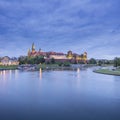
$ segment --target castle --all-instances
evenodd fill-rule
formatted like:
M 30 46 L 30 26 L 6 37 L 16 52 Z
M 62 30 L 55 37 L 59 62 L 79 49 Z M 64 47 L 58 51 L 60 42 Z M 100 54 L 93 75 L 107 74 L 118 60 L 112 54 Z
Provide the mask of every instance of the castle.
M 35 50 L 35 46 L 33 42 L 32 47 L 32 49 L 29 49 L 28 52 L 28 57 L 30 57 L 43 56 L 47 62 L 48 61 L 51 60 L 53 58 L 57 61 L 63 61 L 76 62 L 76 63 L 81 62 L 87 63 L 87 52 L 84 52 L 84 53 L 80 55 L 72 52 L 73 51 L 68 51 L 67 54 L 56 52 L 51 51 L 49 52 L 43 52 L 40 48 L 39 51 L 37 51 Z

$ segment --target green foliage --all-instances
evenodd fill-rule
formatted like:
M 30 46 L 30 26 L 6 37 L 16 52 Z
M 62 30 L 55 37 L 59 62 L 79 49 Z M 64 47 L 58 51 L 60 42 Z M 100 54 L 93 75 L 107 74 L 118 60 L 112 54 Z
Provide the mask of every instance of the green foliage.
M 62 62 L 59 62 L 55 63 L 59 65 L 57 66 L 62 66 L 64 64 Z
M 45 61 L 44 57 L 42 56 L 38 56 L 34 58 L 35 64 L 38 64 L 46 62 Z
M 70 67 L 70 62 L 64 62 L 63 66 L 68 67 Z
M 25 63 L 30 64 L 35 64 L 36 63 L 35 58 L 27 58 L 27 59 Z
M 106 64 L 110 64 L 110 61 L 107 60 L 105 63 Z
M 21 56 L 23 57 L 19 57 L 19 60 L 18 58 L 20 65 L 23 64 L 38 64 L 46 62 L 45 61 L 44 57 L 43 56 L 29 57 L 25 57 Z
M 89 64 L 97 64 L 97 61 L 93 58 L 92 57 L 89 61 Z
M 116 69 L 115 70 L 103 69 L 97 69 L 99 70 L 95 70 L 94 72 L 103 74 L 114 75 L 119 75 L 120 77 L 120 71 Z
M 4 66 L 6 65 L 0 65 L 0 69 L 2 69 L 13 70 L 17 69 L 18 66 L 16 65 L 10 65 Z
M 22 56 L 18 58 L 19 64 L 21 65 L 22 64 L 26 64 L 27 60 L 27 57 L 26 56 Z
M 114 67 L 116 67 L 120 66 L 120 58 L 117 58 L 117 56 L 114 60 Z
M 61 67 L 62 66 L 66 67 L 70 67 L 70 62 L 56 62 L 57 65 Z
M 98 62 L 99 67 L 100 66 L 104 63 L 100 60 Z
M 46 64 L 50 64 L 50 61 L 47 61 Z
M 52 65 L 53 64 L 55 64 L 55 59 L 53 57 L 51 60 Z

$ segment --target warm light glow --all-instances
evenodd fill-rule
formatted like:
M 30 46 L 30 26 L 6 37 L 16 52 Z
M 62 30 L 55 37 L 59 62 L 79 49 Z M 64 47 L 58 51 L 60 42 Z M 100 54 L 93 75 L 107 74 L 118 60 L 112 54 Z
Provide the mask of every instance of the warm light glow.
M 15 78 L 18 78 L 18 70 L 15 70 Z
M 4 76 L 6 73 L 4 69 L 3 74 Z
M 2 76 L 2 71 L 0 71 L 0 75 Z
M 3 80 L 6 80 L 6 70 L 3 70 L 2 72 L 2 76 Z
M 80 77 L 80 68 L 77 68 L 77 79 L 81 78 Z
M 42 69 L 40 68 L 39 72 L 40 80 L 42 80 Z
M 80 73 L 80 68 L 77 68 L 77 73 Z
M 11 80 L 12 74 L 12 70 L 9 70 L 9 75 Z

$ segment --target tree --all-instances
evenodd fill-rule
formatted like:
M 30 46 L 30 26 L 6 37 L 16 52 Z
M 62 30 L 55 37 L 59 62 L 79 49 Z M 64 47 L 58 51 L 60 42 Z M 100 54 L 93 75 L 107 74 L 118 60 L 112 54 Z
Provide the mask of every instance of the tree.
M 97 64 L 96 60 L 93 58 L 92 57 L 89 61 L 89 64 Z
M 36 65 L 37 64 L 44 63 L 45 61 L 44 56 L 39 56 L 37 59 Z
M 62 66 L 64 64 L 61 62 L 55 62 L 59 65 L 57 66 Z
M 22 64 L 26 64 L 27 62 L 27 57 L 25 56 L 20 56 L 18 59 L 20 66 Z
M 53 57 L 51 60 L 52 65 L 53 64 L 55 64 L 55 59 Z
M 29 58 L 27 58 L 27 64 L 35 64 L 35 58 L 31 57 Z
M 70 66 L 70 62 L 64 62 L 64 64 L 62 64 L 66 67 L 69 67 Z
M 103 62 L 105 61 L 100 60 L 98 62 L 99 67 L 100 66 L 105 63 Z
M 120 66 L 120 58 L 117 58 L 117 56 L 114 60 L 114 67 L 116 67 Z
M 110 61 L 108 60 L 104 63 L 106 64 L 110 64 Z
M 19 59 L 18 59 L 20 64 L 38 64 L 46 62 L 45 61 L 44 56 L 40 56 L 32 57 L 25 57 L 21 56 L 23 57 L 19 57 Z

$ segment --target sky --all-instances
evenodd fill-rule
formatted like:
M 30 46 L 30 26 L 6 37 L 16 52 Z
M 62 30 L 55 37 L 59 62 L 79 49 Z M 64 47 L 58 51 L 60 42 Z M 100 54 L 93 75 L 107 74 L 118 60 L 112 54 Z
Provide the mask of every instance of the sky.
M 31 44 L 34 42 L 36 46 L 37 51 L 40 47 L 44 51 L 52 51 L 68 53 L 66 52 L 71 49 L 74 53 L 82 54 L 84 52 L 88 52 L 88 58 L 93 58 L 102 59 L 100 58 L 108 59 L 112 59 L 117 56 L 120 57 L 120 0 L 0 0 L 0 56 L 5 56 L 7 55 L 11 57 L 15 56 L 18 57 L 21 55 L 27 55 L 28 48 L 31 48 Z

